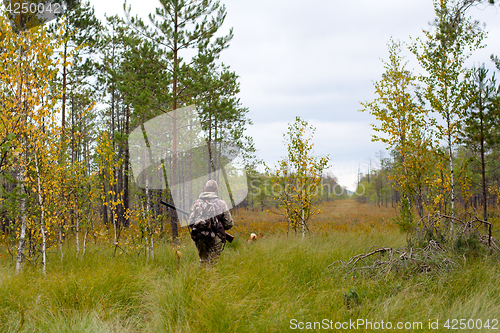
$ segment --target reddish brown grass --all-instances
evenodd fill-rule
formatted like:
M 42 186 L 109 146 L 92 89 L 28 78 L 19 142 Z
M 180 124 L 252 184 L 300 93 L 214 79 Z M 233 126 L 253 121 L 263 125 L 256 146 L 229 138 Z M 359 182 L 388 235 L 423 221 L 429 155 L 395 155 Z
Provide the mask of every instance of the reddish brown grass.
M 392 219 L 396 214 L 396 209 L 389 207 L 379 207 L 368 204 L 362 204 L 350 199 L 322 203 L 319 207 L 322 212 L 316 215 L 308 224 L 309 230 L 314 233 L 319 233 L 329 231 L 335 231 L 348 232 L 355 231 L 368 232 L 372 230 L 384 231 L 387 230 L 393 230 L 398 228 Z M 234 233 L 248 235 L 252 232 L 259 234 L 265 234 L 286 233 L 287 229 L 287 224 L 283 216 L 279 215 L 279 210 L 273 207 L 268 210 L 254 209 L 238 209 L 233 212 L 233 217 L 235 222 Z

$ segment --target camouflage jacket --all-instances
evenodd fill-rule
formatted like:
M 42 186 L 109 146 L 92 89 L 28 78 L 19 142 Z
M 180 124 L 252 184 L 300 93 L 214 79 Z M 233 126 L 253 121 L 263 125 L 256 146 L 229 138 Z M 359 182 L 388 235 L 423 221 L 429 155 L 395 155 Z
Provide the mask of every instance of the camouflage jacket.
M 188 222 L 190 226 L 194 225 L 198 222 L 205 220 L 207 217 L 204 216 L 199 208 L 203 201 L 210 201 L 215 203 L 215 208 L 218 219 L 222 224 L 224 230 L 228 230 L 234 226 L 234 222 L 226 204 L 223 200 L 219 199 L 216 193 L 212 192 L 202 192 L 199 197 L 192 205 L 190 210 L 190 214 Z

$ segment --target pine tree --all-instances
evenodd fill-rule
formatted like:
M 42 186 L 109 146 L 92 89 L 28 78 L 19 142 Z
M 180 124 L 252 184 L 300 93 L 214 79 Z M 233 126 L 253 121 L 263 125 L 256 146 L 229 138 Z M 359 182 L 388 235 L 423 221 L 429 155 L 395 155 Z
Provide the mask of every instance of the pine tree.
M 126 7 L 131 24 L 139 34 L 148 39 L 142 44 L 152 51 L 156 48 L 156 52 L 150 52 L 160 57 L 150 56 L 147 60 L 160 67 L 167 74 L 170 81 L 167 88 L 156 92 L 156 100 L 168 101 L 168 109 L 172 109 L 172 126 L 171 130 L 172 152 L 172 159 L 171 164 L 172 176 L 169 180 L 169 188 L 173 190 L 179 182 L 179 177 L 182 170 L 178 170 L 178 122 L 176 110 L 193 102 L 193 98 L 207 87 L 191 84 L 196 73 L 193 69 L 195 63 L 209 64 L 218 58 L 222 50 L 226 48 L 233 35 L 231 30 L 228 35 L 221 37 L 215 37 L 226 16 L 225 7 L 220 5 L 219 1 L 195 0 L 160 0 L 161 6 L 156 9 L 156 13 L 149 16 L 152 27 L 146 24 L 140 19 L 130 16 L 131 9 Z M 172 235 L 175 243 L 178 237 L 177 218 L 174 210 L 171 219 Z M 193 50 L 198 52 L 193 58 L 184 60 L 182 53 L 188 50 Z M 166 105 L 158 109 L 164 111 Z M 165 95 L 164 99 L 160 97 L 161 93 Z M 176 198 L 175 193 L 171 195 Z
M 480 157 L 481 173 L 481 184 L 483 200 L 483 218 L 486 222 L 488 218 L 487 209 L 488 195 L 486 179 L 486 159 L 487 151 L 498 142 L 497 134 L 495 128 L 499 121 L 500 112 L 499 107 L 496 103 L 500 95 L 500 86 L 497 86 L 495 76 L 488 77 L 488 71 L 483 67 L 474 69 L 473 74 L 470 78 L 472 101 L 471 107 L 466 112 L 465 125 L 463 131 L 463 142 L 474 151 L 479 153 Z

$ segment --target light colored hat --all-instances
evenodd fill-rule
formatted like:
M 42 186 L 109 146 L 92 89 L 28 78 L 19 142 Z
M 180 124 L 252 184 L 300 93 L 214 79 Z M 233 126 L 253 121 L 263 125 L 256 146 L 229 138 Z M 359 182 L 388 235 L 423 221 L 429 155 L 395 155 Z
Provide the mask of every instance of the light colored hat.
M 204 191 L 207 192 L 216 192 L 218 189 L 218 185 L 216 181 L 214 180 L 208 180 L 206 184 L 205 183 Z

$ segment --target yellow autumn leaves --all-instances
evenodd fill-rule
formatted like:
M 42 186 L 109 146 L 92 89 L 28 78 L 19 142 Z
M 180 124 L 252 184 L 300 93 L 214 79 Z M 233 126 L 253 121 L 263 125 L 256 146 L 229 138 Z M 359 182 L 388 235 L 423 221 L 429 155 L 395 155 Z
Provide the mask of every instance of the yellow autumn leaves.
M 289 125 L 287 133 L 283 135 L 287 141 L 287 158 L 278 162 L 278 164 L 274 170 L 266 166 L 266 171 L 271 180 L 271 187 L 276 195 L 276 199 L 284 217 L 287 221 L 289 226 L 296 230 L 301 226 L 303 233 L 307 227 L 307 221 L 320 212 L 315 202 L 320 192 L 321 186 L 321 175 L 327 166 L 329 158 L 325 156 L 320 157 L 314 156 L 312 139 L 315 129 L 304 120 L 297 117 L 294 123 Z

